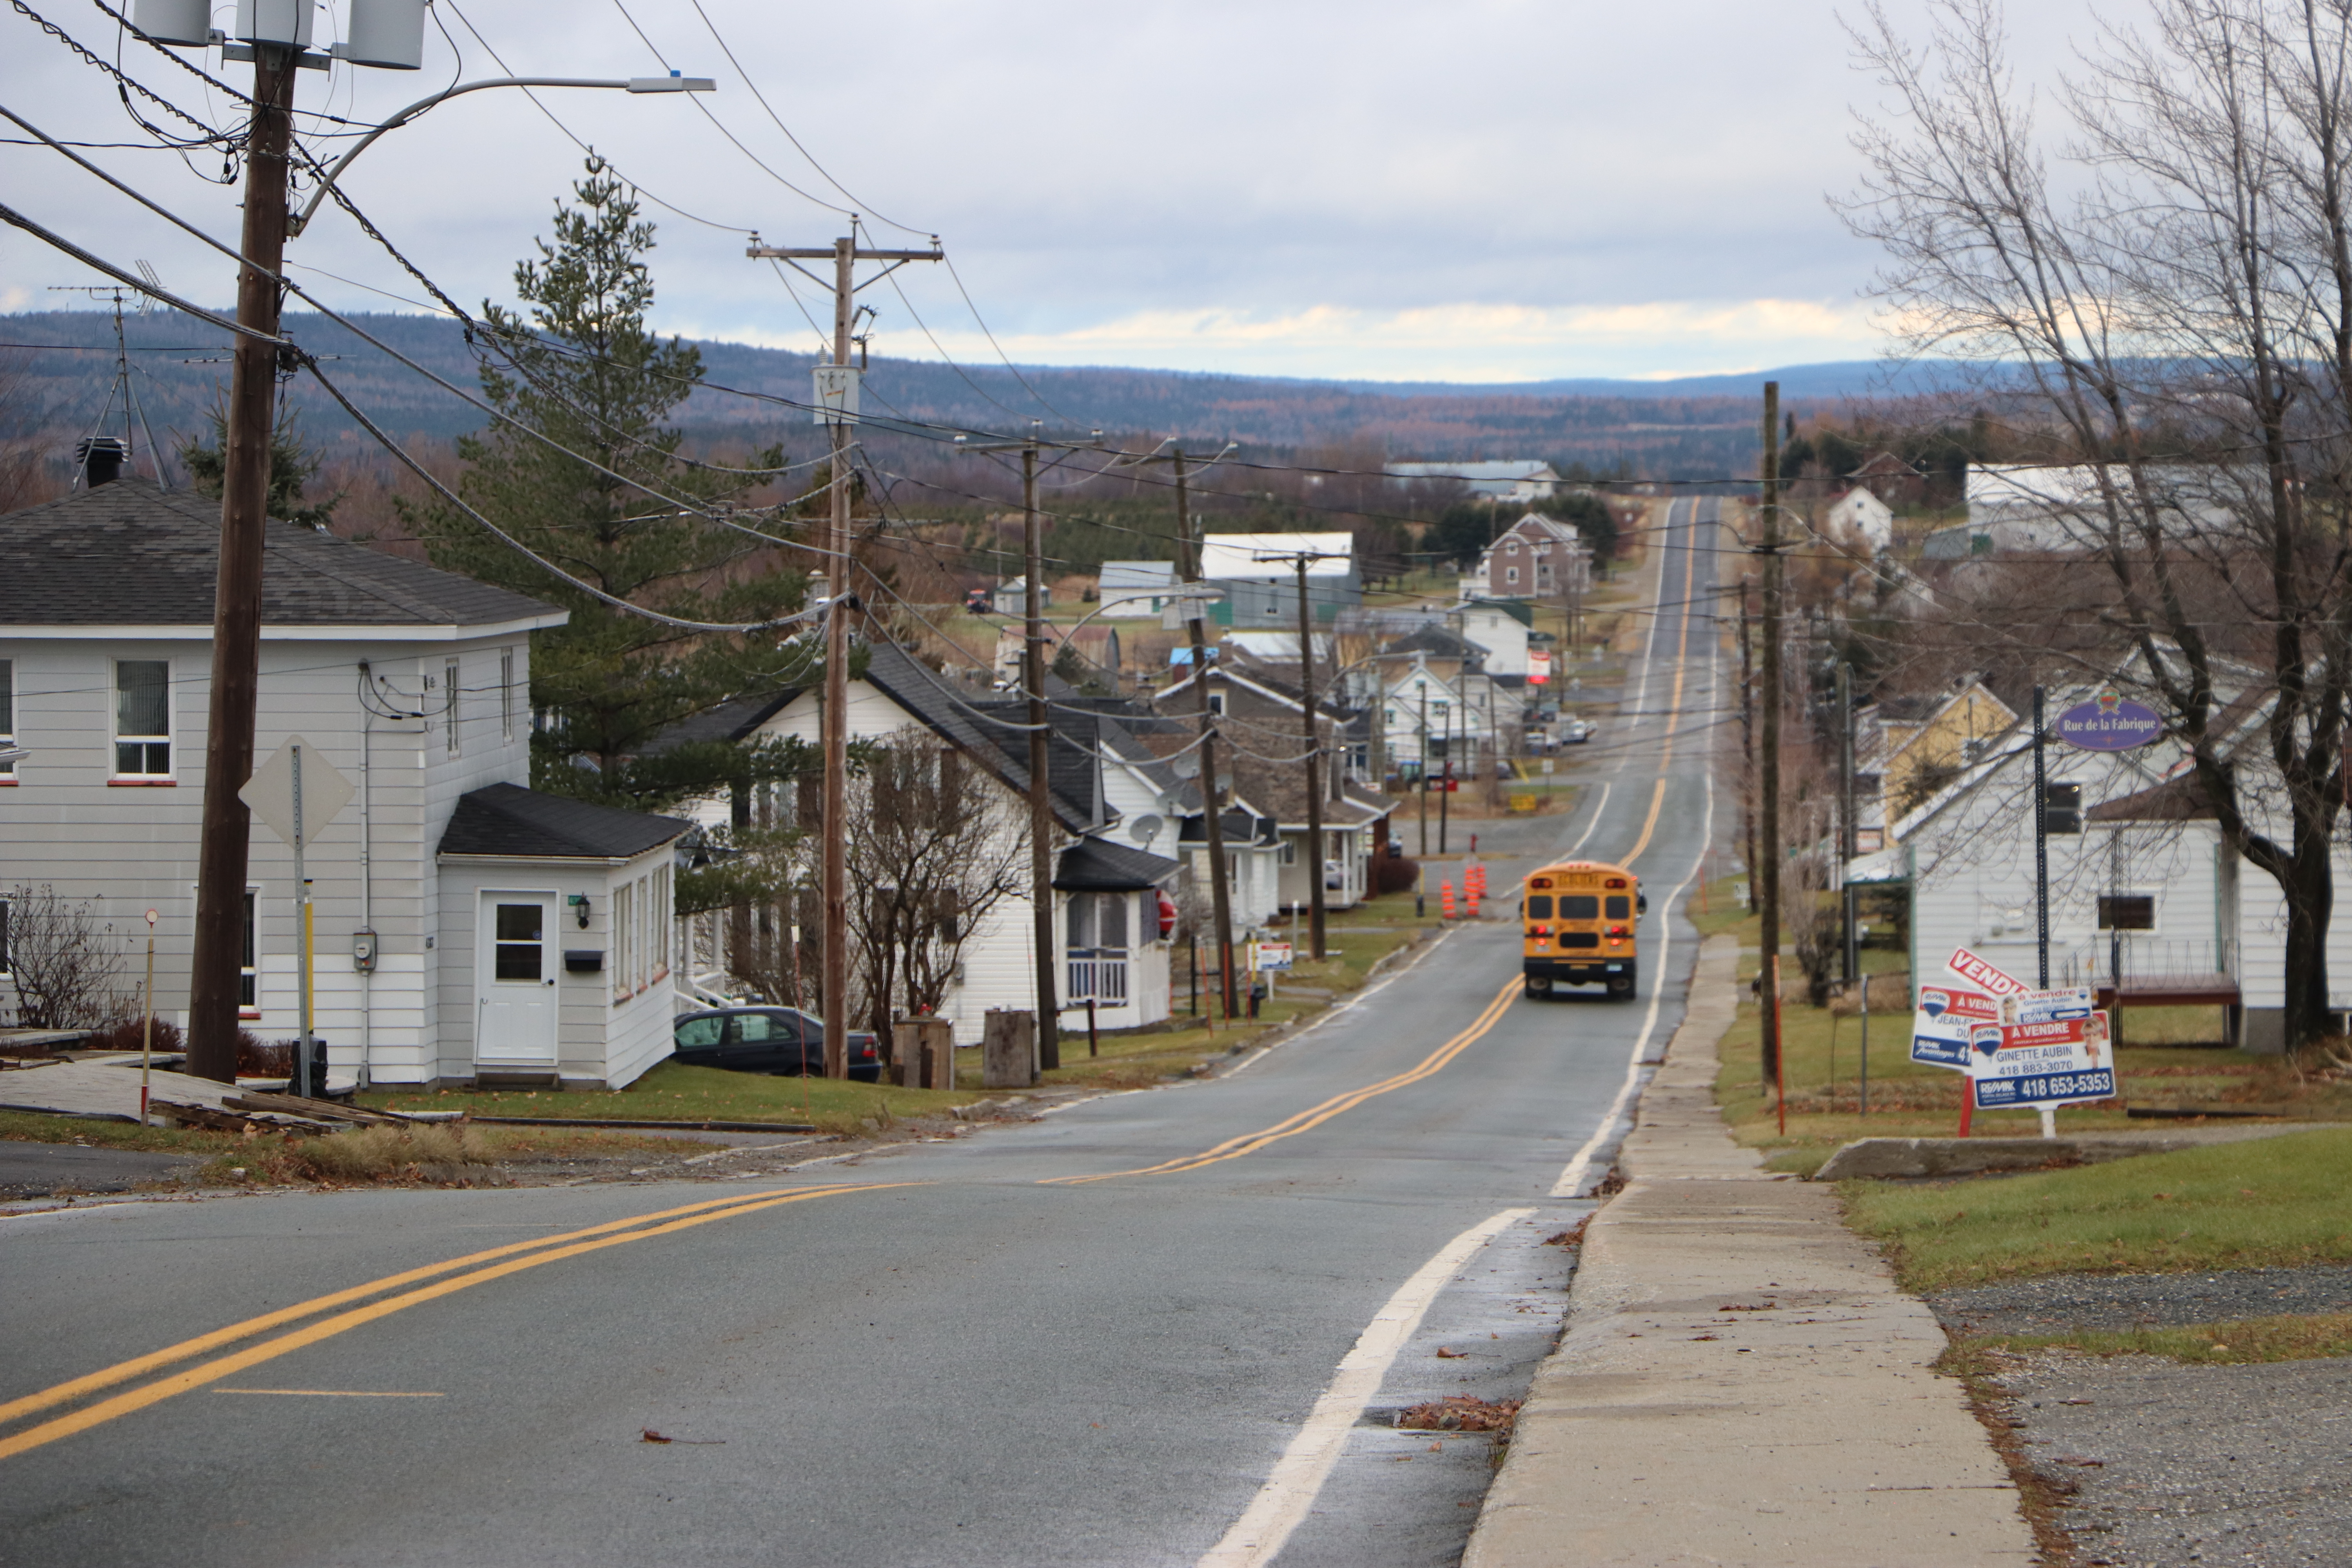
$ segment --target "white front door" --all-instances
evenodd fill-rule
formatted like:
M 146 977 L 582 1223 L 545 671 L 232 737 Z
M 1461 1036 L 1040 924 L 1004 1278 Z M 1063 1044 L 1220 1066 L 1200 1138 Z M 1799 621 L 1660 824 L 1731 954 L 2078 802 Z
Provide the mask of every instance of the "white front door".
M 477 963 L 478 986 L 477 1061 L 480 1064 L 553 1066 L 557 1060 L 557 1034 L 559 952 L 556 947 L 558 899 L 554 894 L 485 892 L 480 895 Z

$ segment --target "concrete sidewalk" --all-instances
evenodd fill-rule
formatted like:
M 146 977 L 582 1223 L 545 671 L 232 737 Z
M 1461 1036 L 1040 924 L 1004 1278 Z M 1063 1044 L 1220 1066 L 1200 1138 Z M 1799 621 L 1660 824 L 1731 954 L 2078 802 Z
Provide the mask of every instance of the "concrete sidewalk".
M 2011 1481 L 1957 1384 L 1928 1370 L 1948 1342 L 1927 1306 L 1901 1291 L 1874 1249 L 1843 1226 L 1832 1190 L 1770 1175 L 1729 1137 L 1712 1100 L 1718 1043 L 1735 1013 L 1734 942 L 1716 937 L 1702 947 L 1688 1014 L 1644 1097 L 1619 1162 L 1628 1186 L 1591 1218 L 1571 1289 L 1568 1332 L 1538 1373 L 1465 1558 L 1465 1568 L 1696 1564 L 1842 1568 L 2033 1564 L 2038 1556 Z

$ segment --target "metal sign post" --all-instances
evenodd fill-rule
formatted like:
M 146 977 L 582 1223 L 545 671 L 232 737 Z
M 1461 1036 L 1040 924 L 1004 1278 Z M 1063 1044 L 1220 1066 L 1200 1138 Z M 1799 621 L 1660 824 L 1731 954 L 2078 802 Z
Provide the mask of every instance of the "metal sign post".
M 150 1125 L 150 1083 L 153 1024 L 154 933 L 159 913 L 155 909 L 145 910 L 147 932 L 142 1063 L 141 1123 L 142 1127 Z
M 2035 858 L 2038 969 L 2038 986 L 2042 989 L 2049 989 L 2049 928 L 2047 857 L 2047 788 L 2045 768 L 2045 689 L 2038 685 L 2033 689 L 2033 725 L 2034 795 L 2033 808 Z
M 238 793 L 243 802 L 293 849 L 299 940 L 299 1034 L 290 1088 L 305 1098 L 326 1088 L 323 1082 L 313 1084 L 311 1068 L 313 1017 L 311 888 L 306 874 L 307 841 L 310 826 L 323 826 L 346 806 L 354 795 L 352 784 L 300 736 L 293 736 L 261 765 Z

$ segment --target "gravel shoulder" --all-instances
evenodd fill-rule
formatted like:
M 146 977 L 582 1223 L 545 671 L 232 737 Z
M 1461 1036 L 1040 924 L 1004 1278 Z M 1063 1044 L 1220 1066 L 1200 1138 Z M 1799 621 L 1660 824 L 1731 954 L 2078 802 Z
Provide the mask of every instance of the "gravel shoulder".
M 2352 1434 L 2352 1360 L 2305 1361 L 2237 1366 L 2185 1366 L 2147 1356 L 2095 1357 L 2046 1351 L 2025 1357 L 1995 1356 L 1996 1414 L 2007 1415 L 2084 1568 L 2165 1568 L 2202 1563 L 2339 1564 L 2352 1559 L 2352 1495 L 2342 1485 L 2344 1443 Z
M 2285 1565 L 2352 1562 L 2352 1497 L 2341 1485 L 2343 1446 L 2352 1436 L 2352 1359 L 2309 1359 L 2233 1365 L 2189 1364 L 2151 1355 L 2093 1355 L 2062 1348 L 2021 1351 L 1986 1347 L 1985 1337 L 2126 1331 L 2352 1311 L 2352 1266 L 2327 1265 L 2159 1275 L 2053 1275 L 1932 1294 L 1926 1299 L 1973 1368 L 1990 1418 L 2010 1429 L 2012 1451 L 2083 1568 L 2160 1568 L 2225 1562 Z
M 2164 1275 L 2054 1275 L 1930 1294 L 1927 1301 L 1953 1336 L 2058 1333 L 2074 1331 L 2186 1326 L 2283 1314 L 2352 1312 L 2352 1265 L 2322 1265 L 2297 1268 L 2284 1268 Z

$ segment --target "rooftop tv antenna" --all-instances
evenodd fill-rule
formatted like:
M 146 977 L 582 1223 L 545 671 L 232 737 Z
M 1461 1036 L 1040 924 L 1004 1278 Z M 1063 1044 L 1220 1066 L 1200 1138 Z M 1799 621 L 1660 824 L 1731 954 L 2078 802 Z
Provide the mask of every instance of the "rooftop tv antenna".
M 105 400 L 79 451 L 88 453 L 90 443 L 103 433 L 120 395 L 124 421 L 122 442 L 126 468 L 138 445 L 132 440 L 133 423 L 144 434 L 151 468 L 160 488 L 169 490 L 171 483 L 162 451 L 138 398 L 128 358 L 124 320 L 126 290 L 120 286 L 50 286 L 50 291 L 80 293 L 110 305 L 117 348 L 116 371 Z M 160 290 L 162 279 L 150 263 L 142 259 L 135 263 L 142 278 Z M 142 294 L 134 310 L 142 317 L 150 313 L 152 300 Z M 87 477 L 86 468 L 78 465 L 71 489 L 81 489 Z

